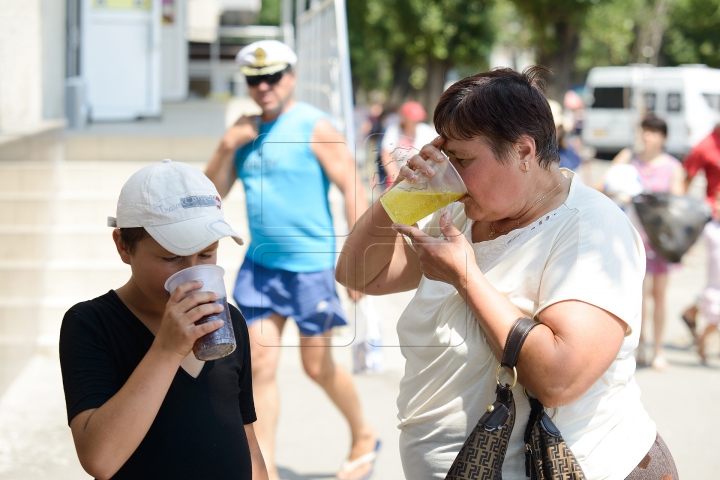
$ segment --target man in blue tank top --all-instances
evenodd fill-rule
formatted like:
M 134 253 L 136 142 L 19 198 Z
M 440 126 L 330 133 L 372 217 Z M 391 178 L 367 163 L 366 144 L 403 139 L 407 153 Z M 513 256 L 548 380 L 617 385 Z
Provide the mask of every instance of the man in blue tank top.
M 370 476 L 379 444 L 374 430 L 364 419 L 351 375 L 333 362 L 330 329 L 347 323 L 335 288 L 334 267 L 337 248 L 328 198 L 330 183 L 335 183 L 344 196 L 349 229 L 368 206 L 353 159 L 342 136 L 332 126 L 328 115 L 309 104 L 295 101 L 292 95 L 296 80 L 292 69 L 298 57 L 286 44 L 273 40 L 263 40 L 244 47 L 236 58 L 247 81 L 249 94 L 262 110 L 261 116 L 240 118 L 225 134 L 206 171 L 222 196 L 227 194 L 238 177 L 245 188 L 251 242 L 236 282 L 234 296 L 248 323 L 252 352 L 253 387 L 258 420 L 255 427 L 271 480 L 279 479 L 274 459 L 274 449 L 279 403 L 276 373 L 280 352 L 280 337 L 287 318 L 292 317 L 300 331 L 301 358 L 306 373 L 323 388 L 349 422 L 353 444 L 348 458 L 338 474 L 339 479 L 364 479 Z M 353 301 L 359 297 L 358 292 L 348 291 Z

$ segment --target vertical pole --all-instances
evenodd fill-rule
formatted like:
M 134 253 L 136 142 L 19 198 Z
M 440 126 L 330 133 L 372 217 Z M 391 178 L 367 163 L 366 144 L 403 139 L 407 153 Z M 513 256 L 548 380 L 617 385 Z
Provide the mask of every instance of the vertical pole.
M 219 32 L 216 32 L 216 37 L 210 44 L 210 95 L 215 96 L 221 93 L 222 91 L 219 80 L 220 44 L 220 37 Z
M 292 0 L 282 0 L 282 10 L 281 23 L 283 38 L 283 42 L 293 49 L 295 49 L 294 40 L 293 16 L 292 13 L 293 7 Z
M 340 70 L 340 78 L 342 110 L 345 122 L 345 133 L 347 145 L 354 157 L 356 152 L 353 101 L 348 36 L 345 0 L 334 0 L 336 21 L 338 58 Z

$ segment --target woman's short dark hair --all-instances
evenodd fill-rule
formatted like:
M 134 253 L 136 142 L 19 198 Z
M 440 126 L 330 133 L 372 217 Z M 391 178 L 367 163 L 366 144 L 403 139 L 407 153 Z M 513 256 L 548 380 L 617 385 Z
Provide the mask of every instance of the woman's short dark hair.
M 131 254 L 134 253 L 137 246 L 140 242 L 146 238 L 150 237 L 149 233 L 142 227 L 135 227 L 131 228 L 120 228 L 120 238 L 123 243 Z
M 652 114 L 648 114 L 644 119 L 641 124 L 642 129 L 648 130 L 660 133 L 667 138 L 667 125 L 665 121 L 658 117 Z
M 508 68 L 498 68 L 462 79 L 450 86 L 442 95 L 436 107 L 433 120 L 437 132 L 443 137 L 467 140 L 480 136 L 488 143 L 496 158 L 502 162 L 507 161 L 510 151 L 522 135 L 527 135 L 533 138 L 536 144 L 536 159 L 541 167 L 548 169 L 553 162 L 559 162 L 558 148 L 555 127 L 551 110 L 547 100 L 541 89 L 545 85 L 540 75 L 552 73 L 547 67 L 536 65 L 527 68 L 521 73 Z

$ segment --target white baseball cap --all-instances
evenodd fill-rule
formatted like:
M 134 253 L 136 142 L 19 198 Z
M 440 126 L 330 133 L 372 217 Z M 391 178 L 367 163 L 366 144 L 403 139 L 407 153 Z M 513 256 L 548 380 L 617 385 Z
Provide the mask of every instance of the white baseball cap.
M 142 227 L 164 248 L 175 255 L 184 256 L 196 253 L 222 238 L 228 236 L 232 237 L 238 245 L 243 245 L 243 239 L 224 221 L 222 202 L 214 185 L 198 168 L 166 159 L 161 162 L 144 167 L 132 175 L 122 188 L 117 206 L 116 217 L 108 217 L 108 226 L 116 228 L 129 228 Z
M 297 56 L 293 50 L 287 45 L 277 40 L 261 40 L 248 45 L 239 51 L 235 59 L 240 67 L 242 73 L 247 76 L 266 75 L 274 74 L 283 70 L 289 66 L 294 66 L 297 61 Z

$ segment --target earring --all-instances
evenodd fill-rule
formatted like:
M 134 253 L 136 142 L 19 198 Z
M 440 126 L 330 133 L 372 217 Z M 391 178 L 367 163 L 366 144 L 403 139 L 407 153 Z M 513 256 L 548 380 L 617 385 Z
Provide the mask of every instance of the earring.
M 524 164 L 525 168 L 525 172 L 529 172 L 529 165 L 528 161 L 525 161 Z

